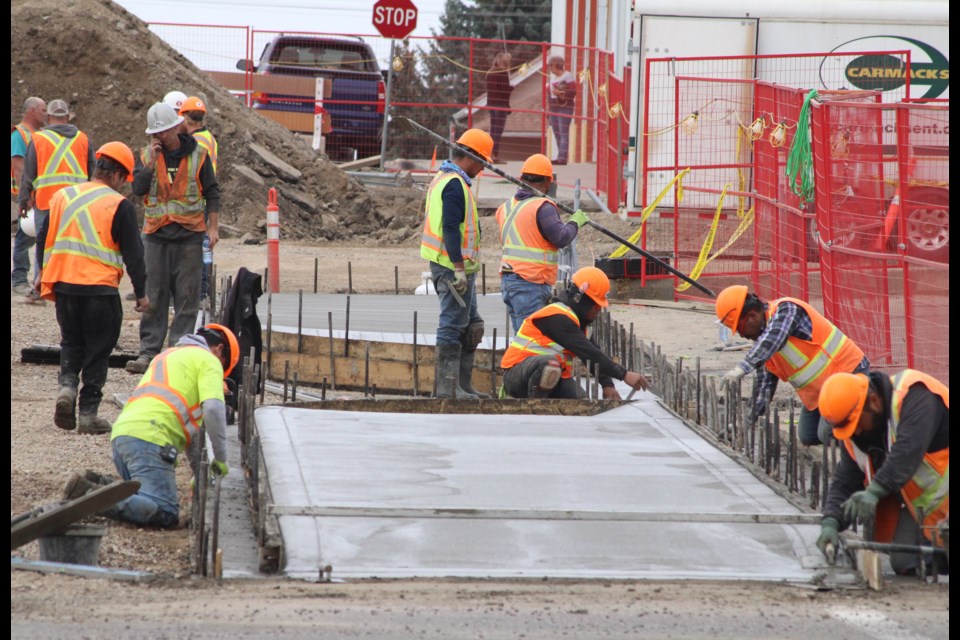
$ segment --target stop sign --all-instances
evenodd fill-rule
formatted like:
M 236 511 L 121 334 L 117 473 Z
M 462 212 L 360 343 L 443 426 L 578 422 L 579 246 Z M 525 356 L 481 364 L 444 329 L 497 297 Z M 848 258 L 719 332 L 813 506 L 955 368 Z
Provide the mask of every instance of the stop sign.
M 403 39 L 412 33 L 417 25 L 417 9 L 411 0 L 378 0 L 373 7 L 373 24 L 381 35 L 386 38 Z

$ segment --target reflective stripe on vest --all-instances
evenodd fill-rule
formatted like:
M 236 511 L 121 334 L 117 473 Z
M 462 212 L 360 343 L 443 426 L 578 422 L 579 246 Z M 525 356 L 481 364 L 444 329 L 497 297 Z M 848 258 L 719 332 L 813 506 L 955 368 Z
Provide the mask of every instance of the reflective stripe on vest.
M 211 161 L 212 167 L 215 174 L 217 170 L 218 144 L 211 132 L 207 130 L 202 130 L 192 133 L 193 136 L 202 147 L 206 150 L 207 154 Z
M 117 270 L 122 275 L 123 264 L 121 252 L 113 241 L 111 232 L 112 220 L 93 220 L 91 206 L 105 198 L 104 205 L 113 205 L 114 212 L 116 207 L 124 198 L 108 186 L 95 183 L 88 183 L 75 187 L 70 187 L 63 190 L 62 197 L 65 203 L 59 221 L 51 250 L 44 253 L 44 269 L 56 255 L 67 254 L 81 256 Z M 76 233 L 68 233 L 68 228 L 75 223 Z M 98 223 L 110 222 L 105 228 L 100 228 L 98 234 Z M 104 243 L 102 238 L 110 238 L 110 246 Z M 119 274 L 116 279 L 119 285 Z
M 514 197 L 499 208 L 496 213 L 501 232 L 500 236 L 502 248 L 503 262 L 510 265 L 514 273 L 527 281 L 542 284 L 554 284 L 556 280 L 559 260 L 558 248 L 544 238 L 537 227 L 537 212 L 542 204 L 552 201 L 546 198 L 534 197 L 519 201 Z
M 465 270 L 468 274 L 480 270 L 479 261 L 480 240 L 479 231 L 479 216 L 473 194 L 461 176 L 454 171 L 437 173 L 427 192 L 425 223 L 421 238 L 421 257 L 451 269 L 455 268 L 447 253 L 442 238 L 442 212 L 443 208 L 442 193 L 446 185 L 452 180 L 457 180 L 463 188 L 465 203 L 465 220 L 460 224 L 461 249 Z
M 166 360 L 168 355 L 180 349 L 203 348 L 195 346 L 175 347 L 156 356 L 151 363 L 149 371 L 150 379 L 138 386 L 130 396 L 128 404 L 142 398 L 150 398 L 160 401 L 169 407 L 177 417 L 180 423 L 188 445 L 199 430 L 203 414 L 202 405 L 188 406 L 186 399 L 176 390 L 169 385 L 166 369 Z
M 863 358 L 863 352 L 834 325 L 805 302 L 790 297 L 771 301 L 767 314 L 767 321 L 773 318 L 779 305 L 784 302 L 796 304 L 807 313 L 811 321 L 812 335 L 809 341 L 792 336 L 788 337 L 782 348 L 766 362 L 766 367 L 780 379 L 788 382 L 794 387 L 805 407 L 810 410 L 817 409 L 820 388 L 825 380 L 834 373 L 854 371 Z
M 32 130 L 24 123 L 20 123 L 13 128 L 21 135 L 25 148 L 29 146 Z M 19 192 L 19 180 L 15 179 L 12 163 L 11 164 L 11 193 L 13 196 L 17 196 Z
M 567 304 L 556 302 L 542 308 L 525 319 L 519 330 L 502 358 L 501 367 L 505 369 L 510 368 L 527 358 L 533 356 L 545 355 L 555 357 L 562 367 L 562 378 L 571 378 L 574 354 L 544 334 L 534 325 L 533 320 L 559 314 L 563 314 L 571 318 L 579 328 L 580 324 L 578 317 Z
M 62 187 L 88 182 L 87 165 L 87 137 L 80 131 L 73 137 L 65 137 L 53 131 L 46 130 L 32 133 L 37 160 L 37 175 L 32 184 L 36 194 L 36 207 L 44 210 L 48 209 L 51 196 Z
M 181 159 L 173 184 L 170 181 L 164 154 L 158 154 L 149 193 L 144 197 L 144 211 L 145 219 L 144 232 L 149 234 L 170 223 L 177 223 L 192 231 L 205 231 L 204 214 L 205 203 L 202 192 L 199 175 L 207 151 L 198 143 L 192 153 Z M 148 160 L 148 148 L 141 150 L 141 160 L 145 165 Z

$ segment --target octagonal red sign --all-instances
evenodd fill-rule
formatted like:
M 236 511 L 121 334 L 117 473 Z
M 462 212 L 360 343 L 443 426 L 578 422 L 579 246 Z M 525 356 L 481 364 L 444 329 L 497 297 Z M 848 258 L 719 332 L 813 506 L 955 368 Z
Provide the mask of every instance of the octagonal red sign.
M 386 38 L 403 39 L 412 33 L 416 27 L 418 10 L 411 0 L 378 0 L 373 7 L 373 24 L 381 35 Z

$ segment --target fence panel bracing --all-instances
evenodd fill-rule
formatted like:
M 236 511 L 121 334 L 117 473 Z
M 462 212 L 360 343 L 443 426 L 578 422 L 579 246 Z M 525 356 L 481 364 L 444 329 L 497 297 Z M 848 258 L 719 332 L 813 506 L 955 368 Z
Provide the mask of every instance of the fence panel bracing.
M 948 107 L 941 105 L 907 104 L 886 105 L 845 102 L 814 103 L 811 121 L 824 312 L 863 349 L 877 369 L 895 371 L 908 366 L 920 369 L 948 383 L 949 227 L 949 202 Z

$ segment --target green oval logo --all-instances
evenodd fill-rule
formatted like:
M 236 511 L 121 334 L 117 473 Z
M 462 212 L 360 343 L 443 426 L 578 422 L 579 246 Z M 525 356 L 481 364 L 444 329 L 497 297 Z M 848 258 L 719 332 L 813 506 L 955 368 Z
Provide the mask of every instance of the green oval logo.
M 846 79 L 855 87 L 862 90 L 871 90 L 888 91 L 902 87 L 905 83 L 906 69 L 902 59 L 895 56 L 883 54 L 858 56 L 848 64 L 845 71 Z

